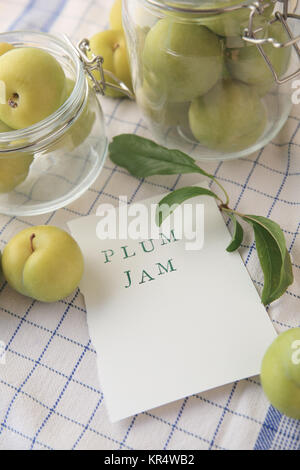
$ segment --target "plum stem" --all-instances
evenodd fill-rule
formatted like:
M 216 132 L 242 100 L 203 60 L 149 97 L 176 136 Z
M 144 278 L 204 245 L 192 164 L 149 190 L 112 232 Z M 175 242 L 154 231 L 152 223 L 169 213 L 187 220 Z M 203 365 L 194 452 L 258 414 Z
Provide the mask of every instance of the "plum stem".
M 223 192 L 226 198 L 226 200 L 224 204 L 222 205 L 226 207 L 229 205 L 229 196 L 227 192 L 223 186 L 214 176 L 210 175 L 210 177 L 219 187 Z
M 113 48 L 113 52 L 114 52 L 121 46 L 119 45 L 121 44 L 118 43 L 114 44 Z
M 32 234 L 30 238 L 30 241 L 32 253 L 34 252 L 34 250 L 33 241 L 36 236 L 35 234 Z
M 19 95 L 16 93 L 14 93 L 10 99 L 8 101 L 8 105 L 14 109 L 18 107 L 18 103 Z
M 231 211 L 231 210 L 227 204 L 223 203 L 219 206 L 220 211 Z
M 229 195 L 225 188 L 223 186 L 214 175 L 207 173 L 203 170 L 200 167 L 199 169 L 201 174 L 203 174 L 212 180 L 222 191 L 225 196 L 226 199 L 224 203 L 219 197 L 219 199 L 222 203 L 222 205 L 226 207 L 229 205 L 229 201 L 230 201 Z
M 222 211 L 231 214 L 235 215 L 241 218 L 245 217 L 245 215 L 239 212 L 232 209 L 225 204 L 221 204 L 219 207 L 220 211 Z

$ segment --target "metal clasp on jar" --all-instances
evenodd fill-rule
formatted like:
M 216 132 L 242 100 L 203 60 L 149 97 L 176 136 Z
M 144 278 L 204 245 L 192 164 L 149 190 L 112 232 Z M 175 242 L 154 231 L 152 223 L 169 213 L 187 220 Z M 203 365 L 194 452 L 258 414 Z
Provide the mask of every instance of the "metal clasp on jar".
M 283 5 L 283 13 L 276 11 L 275 14 L 275 18 L 268 24 L 272 24 L 277 22 L 281 23 L 287 34 L 290 39 L 284 43 L 279 42 L 274 38 L 270 37 L 261 39 L 257 37 L 257 34 L 262 31 L 262 28 L 254 29 L 254 20 L 257 15 L 262 15 L 264 10 L 272 3 L 276 3 L 271 0 L 269 4 L 263 5 L 258 1 L 249 6 L 250 10 L 250 15 L 248 28 L 245 30 L 243 38 L 246 42 L 256 45 L 272 73 L 277 84 L 281 85 L 297 77 L 300 73 L 300 67 L 294 72 L 283 78 L 279 77 L 274 68 L 270 59 L 264 50 L 262 45 L 270 44 L 275 48 L 284 48 L 292 46 L 295 50 L 300 62 L 300 49 L 298 44 L 300 41 L 300 34 L 295 38 L 288 23 L 288 19 L 300 20 L 300 15 L 295 14 L 288 11 L 289 7 L 289 0 L 280 0 Z
M 88 39 L 84 39 L 80 41 L 76 48 L 67 36 L 64 36 L 66 41 L 75 49 L 78 56 L 81 61 L 86 72 L 91 81 L 96 92 L 104 96 L 107 87 L 117 91 L 121 92 L 129 98 L 133 100 L 135 99 L 134 95 L 131 90 L 127 87 L 125 83 L 119 80 L 113 73 L 109 71 L 104 68 L 104 61 L 103 57 L 94 55 L 90 48 L 90 44 Z M 97 80 L 93 72 L 98 71 L 100 75 L 100 80 Z M 113 80 L 116 84 L 110 82 L 104 77 L 106 76 Z

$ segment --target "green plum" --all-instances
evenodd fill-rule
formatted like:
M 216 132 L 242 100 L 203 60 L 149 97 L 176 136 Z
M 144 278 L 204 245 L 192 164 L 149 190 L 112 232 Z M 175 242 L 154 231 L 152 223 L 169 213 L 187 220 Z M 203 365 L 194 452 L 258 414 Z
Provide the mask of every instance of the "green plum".
M 119 30 L 123 29 L 122 16 L 122 0 L 115 0 L 112 7 L 110 12 L 110 16 L 109 20 L 111 29 L 115 30 Z
M 0 133 L 7 133 L 12 131 L 14 129 L 12 129 L 4 123 L 5 122 L 0 121 Z
M 15 189 L 19 185 L 24 182 L 28 175 L 30 167 L 33 161 L 33 155 L 25 152 L 11 152 L 13 153 L 0 154 L 0 193 L 7 193 Z
M 56 302 L 70 295 L 78 286 L 83 274 L 84 266 L 83 256 L 79 247 L 75 240 L 66 232 L 54 226 L 38 226 L 27 228 L 19 233 L 9 241 L 4 250 L 2 256 L 2 267 L 4 276 L 10 286 L 20 293 L 24 295 L 43 302 Z
M 220 82 L 211 90 L 205 95 L 194 100 L 190 106 L 189 115 L 190 128 L 195 138 L 203 145 L 215 150 L 230 152 L 238 151 L 246 148 L 254 144 L 263 133 L 267 123 L 266 111 L 259 97 L 254 88 L 240 82 L 226 79 Z
M 226 63 L 229 71 L 232 77 L 243 82 L 256 87 L 261 95 L 265 94 L 271 89 L 274 84 L 274 78 L 264 59 L 255 45 L 250 45 L 245 43 L 242 47 L 232 48 L 227 48 L 225 53 L 226 57 Z M 277 73 L 281 77 L 285 74 L 289 66 L 291 54 L 291 48 L 274 48 L 270 43 L 262 47 L 269 58 Z M 283 29 L 282 25 L 278 23 L 274 23 L 268 27 L 268 36 L 276 39 L 277 41 L 284 42 L 288 39 L 287 34 Z
M 250 11 L 247 7 L 243 8 L 240 8 L 234 11 L 230 11 L 217 15 L 211 15 L 206 17 L 200 18 L 200 23 L 208 27 L 212 31 L 220 36 L 227 37 L 241 36 L 243 33 L 245 28 L 247 28 L 249 23 Z M 218 2 L 214 7 L 221 8 L 225 8 L 229 6 L 233 6 L 242 4 L 240 0 L 234 0 L 236 1 L 224 2 Z M 266 18 L 270 18 L 271 15 L 274 9 L 274 4 L 271 4 L 264 10 L 263 15 Z M 267 0 L 263 4 L 270 4 Z M 205 4 L 202 6 L 205 8 Z M 207 4 L 207 9 L 209 6 Z
M 0 57 L 0 82 L 5 90 L 5 96 L 0 96 L 0 119 L 9 126 L 14 129 L 21 129 L 26 128 L 43 120 L 53 113 L 60 107 L 66 96 L 66 81 L 64 72 L 61 66 L 53 56 L 41 49 L 28 47 L 24 48 L 15 48 L 7 52 Z
M 158 21 L 147 35 L 143 55 L 143 64 L 144 78 L 152 88 L 156 88 L 157 93 L 169 102 L 186 102 L 204 94 L 215 85 L 222 75 L 223 63 L 223 52 L 222 44 L 216 35 L 203 26 L 175 22 L 168 17 Z
M 28 175 L 31 163 L 33 162 L 33 155 L 27 152 L 23 152 L 19 151 L 19 152 L 4 153 L 0 153 L 0 193 L 8 193 L 14 189 L 23 182 L 24 182 Z M 7 126 L 7 125 L 0 121 L 0 133 L 9 132 L 13 130 Z
M 179 125 L 187 121 L 188 111 L 190 103 L 186 102 L 185 103 L 167 102 L 157 93 L 155 88 L 150 87 L 147 81 L 145 80 L 142 87 L 136 90 L 136 99 L 138 104 L 148 118 L 155 124 L 164 127 L 170 127 Z
M 287 331 L 279 336 L 273 343 L 267 351 L 263 360 L 261 374 L 261 381 L 265 393 L 272 405 L 285 415 L 292 418 L 300 420 L 300 328 L 296 328 Z
M 7 43 L 0 43 L 0 56 L 13 49 L 14 48 L 11 44 Z
M 7 43 L 0 43 L 0 56 L 13 49 L 13 47 L 11 44 Z M 0 104 L 3 102 L 5 102 L 5 91 L 6 93 L 5 84 L 2 82 L 0 82 Z
M 125 37 L 123 30 L 108 30 L 95 34 L 90 41 L 90 47 L 91 51 L 90 56 L 93 54 L 97 56 L 102 56 L 104 60 L 104 69 L 113 73 L 120 81 L 124 82 L 129 89 L 132 89 L 132 85 L 128 54 Z M 106 90 L 106 95 L 115 98 L 120 98 L 125 96 L 122 92 L 108 88 Z M 100 80 L 100 73 L 95 70 L 94 75 L 97 80 Z M 114 83 L 113 79 L 106 75 L 104 76 L 108 82 Z

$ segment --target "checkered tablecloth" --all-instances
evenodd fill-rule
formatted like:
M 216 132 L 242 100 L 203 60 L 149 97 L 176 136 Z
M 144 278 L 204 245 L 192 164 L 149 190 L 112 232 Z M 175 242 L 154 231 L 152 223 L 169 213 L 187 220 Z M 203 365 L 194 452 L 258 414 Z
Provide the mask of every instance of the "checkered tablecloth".
M 89 338 L 83 299 L 78 291 L 68 299 L 53 305 L 44 305 L 14 293 L 2 279 L 0 286 L 0 340 L 6 344 L 6 365 L 0 365 L 0 449 L 256 449 L 300 449 L 300 423 L 286 418 L 269 405 L 262 391 L 258 378 L 253 378 L 165 406 L 112 425 L 107 416 L 104 397 L 97 376 L 95 351 Z M 215 162 L 201 166 L 219 177 L 229 191 L 234 207 L 246 213 L 258 213 L 278 221 L 284 230 L 294 266 L 295 282 L 282 299 L 270 307 L 269 313 L 278 332 L 300 325 L 300 105 L 293 111 L 284 129 L 274 142 L 258 153 L 242 160 L 223 163 Z M 52 224 L 67 229 L 66 221 L 95 212 L 100 202 L 117 203 L 119 194 L 126 195 L 134 202 L 197 181 L 198 177 L 155 177 L 141 182 L 107 160 L 105 167 L 93 187 L 75 203 L 54 213 L 38 217 L 26 218 L 0 216 L 0 249 L 4 248 L 8 240 L 19 231 L 31 225 Z M 34 29 L 66 33 L 75 41 L 107 27 L 111 0 L 0 0 L 0 30 Z M 123 100 L 102 99 L 109 137 L 122 133 L 135 133 L 151 137 L 135 103 Z M 260 292 L 263 280 L 252 235 L 248 231 L 241 252 L 254 283 Z

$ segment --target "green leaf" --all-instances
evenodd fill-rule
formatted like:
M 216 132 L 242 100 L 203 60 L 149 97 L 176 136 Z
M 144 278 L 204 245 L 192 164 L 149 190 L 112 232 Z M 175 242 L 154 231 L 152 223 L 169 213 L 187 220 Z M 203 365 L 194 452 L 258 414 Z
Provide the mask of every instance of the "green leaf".
M 185 187 L 172 192 L 169 194 L 160 201 L 158 205 L 156 217 L 156 222 L 158 226 L 161 226 L 164 220 L 174 212 L 178 206 L 187 200 L 199 196 L 209 196 L 214 198 L 220 200 L 218 196 L 214 193 L 206 188 L 196 187 Z M 167 210 L 163 210 L 166 209 L 162 206 L 166 206 Z
M 125 168 L 134 176 L 141 178 L 148 177 L 154 175 L 168 175 L 190 173 L 198 173 L 210 177 L 204 170 L 200 169 L 192 158 L 178 150 L 171 150 L 161 146 L 152 141 L 133 134 L 125 134 L 115 137 L 109 147 L 110 157 L 113 162 L 119 166 Z
M 279 225 L 273 221 L 260 216 L 247 215 L 241 218 L 253 226 L 258 256 L 264 273 L 264 287 L 262 295 L 262 301 L 265 306 L 274 301 L 282 296 L 293 282 L 293 275 L 291 259 L 287 249 L 284 235 Z
M 228 247 L 227 248 L 227 252 L 233 252 L 237 250 L 241 245 L 243 241 L 244 236 L 244 232 L 242 227 L 239 223 L 236 218 L 233 214 L 230 214 L 230 217 L 234 225 L 234 232 L 233 236 L 232 241 Z

